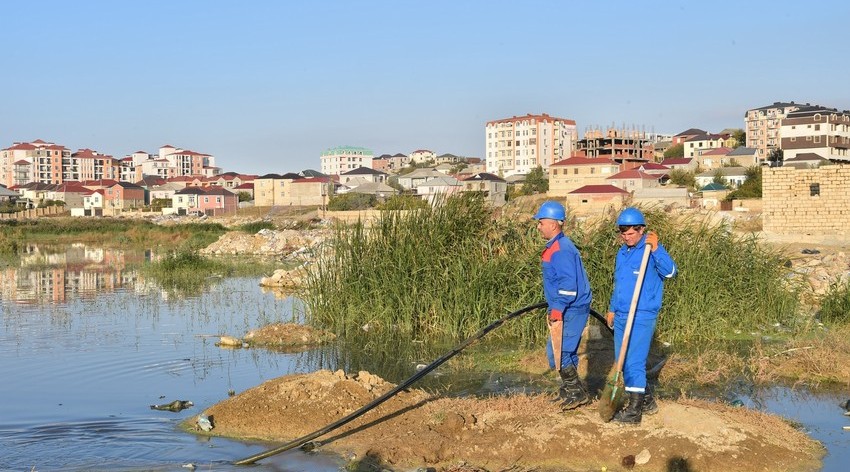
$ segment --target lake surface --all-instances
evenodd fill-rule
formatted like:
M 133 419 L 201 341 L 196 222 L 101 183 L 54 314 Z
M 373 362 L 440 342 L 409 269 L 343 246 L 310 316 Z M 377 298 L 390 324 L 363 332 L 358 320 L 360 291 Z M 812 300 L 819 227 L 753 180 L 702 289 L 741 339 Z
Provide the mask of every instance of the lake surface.
M 140 276 L 133 266 L 155 257 L 148 252 L 112 251 L 77 245 L 60 251 L 29 248 L 17 266 L 0 269 L 0 458 L 0 470 L 34 471 L 63 470 L 189 470 L 185 465 L 194 464 L 198 470 L 247 470 L 230 462 L 266 450 L 269 445 L 200 437 L 178 430 L 179 422 L 226 398 L 231 390 L 237 393 L 279 376 L 323 369 L 368 370 L 396 383 L 414 374 L 417 363 L 429 363 L 451 348 L 416 345 L 404 355 L 386 356 L 386 346 L 357 349 L 339 345 L 292 354 L 255 349 L 223 349 L 214 345 L 220 334 L 240 336 L 267 323 L 300 321 L 304 310 L 297 300 L 263 292 L 256 278 L 222 278 L 211 275 L 205 292 L 180 298 Z M 776 387 L 742 397 L 749 406 L 778 413 L 800 423 L 830 450 L 823 471 L 845 470 L 850 460 L 850 433 L 840 429 L 850 423 L 838 405 L 847 399 L 841 393 L 816 395 Z M 340 458 L 295 450 L 263 460 L 251 470 L 300 471 L 337 471 L 343 465 Z M 448 393 L 477 393 L 526 388 L 530 379 L 513 379 L 493 374 L 447 382 L 455 386 Z M 178 400 L 191 400 L 196 406 L 177 413 L 150 409 L 150 405 Z M 426 381 L 440 383 L 440 369 L 428 376 Z

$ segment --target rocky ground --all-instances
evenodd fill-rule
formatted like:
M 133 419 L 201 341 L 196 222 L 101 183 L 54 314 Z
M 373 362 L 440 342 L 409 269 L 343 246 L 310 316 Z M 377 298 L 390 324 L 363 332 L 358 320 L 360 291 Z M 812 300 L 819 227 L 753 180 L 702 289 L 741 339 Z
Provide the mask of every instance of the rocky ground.
M 349 470 L 410 470 L 423 467 L 439 470 L 560 471 L 619 470 L 668 471 L 801 471 L 818 470 L 822 447 L 779 417 L 719 404 L 685 400 L 660 402 L 660 411 L 635 427 L 602 422 L 595 404 L 564 414 L 544 395 L 517 395 L 487 398 L 444 398 L 418 390 L 403 391 L 364 416 L 320 438 L 321 450 L 337 453 L 350 460 Z M 284 442 L 311 433 L 360 408 L 395 386 L 365 371 L 352 376 L 341 372 L 320 371 L 275 378 L 207 409 L 203 414 L 213 419 L 214 429 L 208 434 Z

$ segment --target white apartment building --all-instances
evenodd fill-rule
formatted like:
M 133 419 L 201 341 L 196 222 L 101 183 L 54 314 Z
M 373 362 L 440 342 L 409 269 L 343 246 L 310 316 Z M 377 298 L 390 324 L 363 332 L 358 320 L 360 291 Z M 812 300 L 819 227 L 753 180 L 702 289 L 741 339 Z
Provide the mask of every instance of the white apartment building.
M 537 115 L 529 115 L 502 119 L 487 122 L 485 126 L 485 164 L 486 172 L 500 175 L 504 177 L 528 173 L 539 165 L 546 171 L 551 164 L 570 156 L 578 139 L 575 120 L 552 117 L 547 114 Z
M 321 161 L 321 173 L 328 175 L 338 175 L 360 167 L 373 168 L 373 152 L 367 148 L 352 146 L 338 146 L 322 152 L 320 159 Z
M 784 160 L 792 159 L 801 154 L 815 154 L 825 159 L 850 162 L 850 111 L 842 111 L 817 106 L 813 107 L 801 107 L 797 110 L 789 113 L 782 121 L 781 130 L 781 146 Z

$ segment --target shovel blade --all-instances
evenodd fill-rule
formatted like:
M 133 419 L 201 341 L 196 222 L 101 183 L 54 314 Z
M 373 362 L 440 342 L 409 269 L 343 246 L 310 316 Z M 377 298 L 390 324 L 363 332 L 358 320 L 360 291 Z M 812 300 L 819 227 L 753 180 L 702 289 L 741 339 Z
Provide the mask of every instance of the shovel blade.
M 607 422 L 611 420 L 616 412 L 622 407 L 623 401 L 623 395 L 624 387 L 622 375 L 621 371 L 615 371 L 610 374 L 606 383 L 598 404 L 598 411 L 601 419 Z
M 563 320 L 558 320 L 556 321 L 549 321 L 550 336 L 552 344 L 555 367 L 556 372 L 560 370 L 562 363 L 562 352 L 563 330 Z

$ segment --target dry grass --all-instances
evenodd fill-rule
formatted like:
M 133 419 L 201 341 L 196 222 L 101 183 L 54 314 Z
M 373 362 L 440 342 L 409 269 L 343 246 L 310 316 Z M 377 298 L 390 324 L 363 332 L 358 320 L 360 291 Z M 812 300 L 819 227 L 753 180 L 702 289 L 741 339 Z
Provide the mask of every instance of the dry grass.
M 736 354 L 720 350 L 711 350 L 698 353 L 693 357 L 687 357 L 681 354 L 672 354 L 661 373 L 660 380 L 665 383 L 685 385 L 721 385 L 741 374 L 744 370 L 746 363 L 745 359 Z
M 817 386 L 823 383 L 850 385 L 850 326 L 842 326 L 823 333 L 812 334 L 803 338 L 792 340 L 781 346 L 756 344 L 752 349 L 748 365 L 755 382 L 763 384 L 773 383 L 780 379 Z

